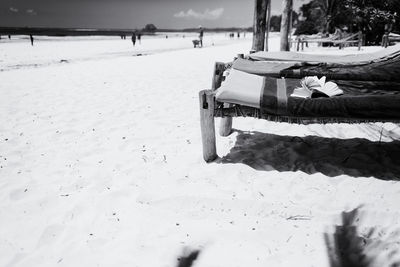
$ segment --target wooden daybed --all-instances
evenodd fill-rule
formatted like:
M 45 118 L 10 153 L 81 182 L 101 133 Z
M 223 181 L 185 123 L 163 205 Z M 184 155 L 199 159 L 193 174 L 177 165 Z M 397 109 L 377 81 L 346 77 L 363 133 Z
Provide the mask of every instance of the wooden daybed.
M 400 122 L 400 45 L 388 50 L 362 56 L 332 56 L 320 57 L 323 61 L 318 61 L 318 56 L 296 55 L 291 52 L 277 52 L 269 54 L 264 52 L 252 54 L 245 57 L 241 55 L 232 62 L 228 63 L 217 62 L 213 73 L 211 90 L 203 90 L 199 92 L 201 129 L 203 146 L 203 158 L 207 162 L 217 159 L 214 117 L 221 117 L 220 135 L 226 136 L 231 133 L 233 117 L 253 117 L 273 121 L 303 124 L 316 123 L 331 123 Z M 240 98 L 224 100 L 219 91 L 230 87 L 233 83 L 222 81 L 232 79 L 230 74 L 227 78 L 223 74 L 228 68 L 240 72 L 248 72 L 244 75 L 254 75 L 258 79 L 264 79 L 262 90 L 259 103 L 249 103 Z M 343 96 L 327 98 L 305 99 L 290 97 L 290 93 L 304 76 L 325 76 L 338 84 L 345 92 Z M 239 89 L 244 92 L 251 89 L 244 87 Z M 294 56 L 293 61 L 289 61 Z M 238 91 L 236 87 L 236 95 Z

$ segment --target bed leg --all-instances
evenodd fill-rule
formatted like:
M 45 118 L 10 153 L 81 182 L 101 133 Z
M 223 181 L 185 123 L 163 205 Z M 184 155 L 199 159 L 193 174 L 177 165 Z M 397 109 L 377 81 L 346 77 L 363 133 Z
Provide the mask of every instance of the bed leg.
M 232 117 L 222 117 L 221 119 L 219 131 L 219 135 L 225 137 L 230 135 L 232 131 Z M 225 104 L 228 108 L 232 106 L 232 104 Z
M 199 92 L 200 110 L 200 117 L 201 129 L 203 152 L 203 157 L 206 162 L 211 162 L 217 158 L 216 147 L 215 127 L 214 120 L 214 107 L 215 99 L 214 92 L 211 90 L 203 90 Z
M 225 137 L 230 135 L 232 131 L 232 117 L 223 117 L 225 118 L 221 118 L 221 121 L 219 131 L 220 136 L 221 136 Z

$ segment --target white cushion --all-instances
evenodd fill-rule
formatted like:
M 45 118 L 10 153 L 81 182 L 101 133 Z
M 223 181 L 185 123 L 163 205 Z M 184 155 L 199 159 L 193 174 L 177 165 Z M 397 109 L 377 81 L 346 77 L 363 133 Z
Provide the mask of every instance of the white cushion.
M 261 76 L 247 73 L 239 70 L 231 69 L 225 81 L 223 81 L 220 88 L 216 92 L 216 97 L 217 101 L 223 102 L 243 105 L 258 108 L 260 108 L 260 97 L 262 93 L 264 78 Z

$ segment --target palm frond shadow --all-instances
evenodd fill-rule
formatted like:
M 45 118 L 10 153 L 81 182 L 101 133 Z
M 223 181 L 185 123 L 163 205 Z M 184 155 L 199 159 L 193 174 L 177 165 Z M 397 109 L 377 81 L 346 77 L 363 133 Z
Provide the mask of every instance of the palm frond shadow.
M 257 170 L 268 171 L 275 170 L 283 172 L 286 171 L 302 171 L 309 174 L 320 173 L 332 177 L 344 174 L 354 177 L 373 177 L 384 180 L 400 180 L 400 141 L 384 142 L 375 142 L 361 138 L 344 139 L 332 138 L 327 138 L 315 136 L 298 137 L 277 135 L 258 132 L 248 132 L 238 131 L 237 139 L 235 144 L 228 154 L 218 160 L 218 163 L 224 164 L 229 163 L 240 163 L 245 164 Z
M 192 251 L 184 251 L 182 257 L 181 255 L 178 259 L 177 267 L 191 267 L 196 259 L 197 259 L 200 253 L 200 250 L 194 250 Z
M 359 207 L 349 212 L 342 212 L 342 225 L 336 226 L 333 233 L 324 233 L 325 242 L 328 252 L 330 267 L 373 267 L 377 266 L 382 267 L 396 267 L 400 266 L 400 255 L 398 239 L 400 235 L 398 231 L 389 231 L 385 233 L 385 229 L 369 228 L 361 230 L 360 223 L 362 216 Z

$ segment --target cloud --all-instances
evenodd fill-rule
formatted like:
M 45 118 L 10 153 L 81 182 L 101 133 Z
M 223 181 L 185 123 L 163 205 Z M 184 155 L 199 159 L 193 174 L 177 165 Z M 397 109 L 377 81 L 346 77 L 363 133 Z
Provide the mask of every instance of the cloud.
M 201 20 L 215 20 L 221 17 L 224 11 L 224 8 L 217 8 L 213 10 L 206 9 L 204 12 L 196 12 L 195 10 L 191 9 L 185 12 L 186 11 L 181 11 L 175 14 L 174 13 L 174 17 L 179 18 L 193 18 Z
M 27 9 L 26 12 L 27 14 L 32 15 L 37 15 L 36 11 L 32 9 Z
M 17 13 L 19 10 L 18 9 L 14 7 L 10 7 L 9 10 L 14 13 Z

